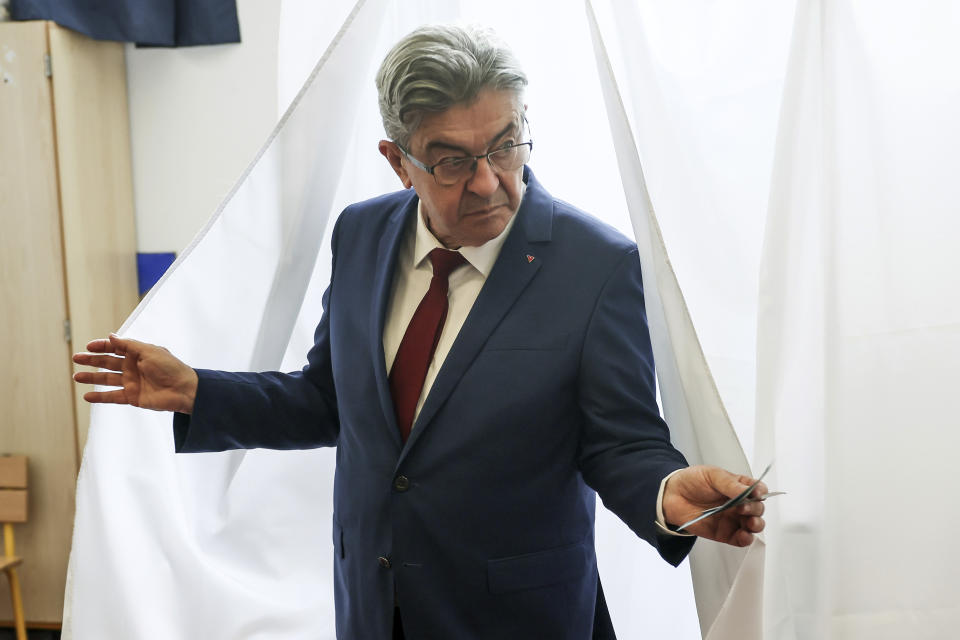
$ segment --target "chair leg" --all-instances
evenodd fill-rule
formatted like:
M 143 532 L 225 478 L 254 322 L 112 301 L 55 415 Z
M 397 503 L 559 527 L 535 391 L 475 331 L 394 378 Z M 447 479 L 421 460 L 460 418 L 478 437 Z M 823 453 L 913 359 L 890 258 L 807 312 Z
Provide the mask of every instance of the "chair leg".
M 10 568 L 6 570 L 10 586 L 15 627 L 17 640 L 27 640 L 23 606 L 18 576 L 15 568 Z

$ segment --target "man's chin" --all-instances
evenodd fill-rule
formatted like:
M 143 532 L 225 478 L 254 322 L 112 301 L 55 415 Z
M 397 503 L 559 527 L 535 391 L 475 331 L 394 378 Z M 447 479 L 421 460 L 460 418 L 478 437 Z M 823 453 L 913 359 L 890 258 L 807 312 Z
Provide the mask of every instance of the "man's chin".
M 506 228 L 511 216 L 505 216 L 502 212 L 503 207 L 485 214 L 469 216 L 466 220 L 470 220 L 469 230 L 469 237 L 465 238 L 463 246 L 480 246 L 500 236 Z

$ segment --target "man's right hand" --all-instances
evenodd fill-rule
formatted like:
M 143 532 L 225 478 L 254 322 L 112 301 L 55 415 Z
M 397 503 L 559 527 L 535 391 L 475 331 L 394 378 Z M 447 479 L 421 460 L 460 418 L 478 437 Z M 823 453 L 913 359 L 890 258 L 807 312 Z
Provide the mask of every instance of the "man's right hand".
M 74 354 L 73 361 L 77 364 L 101 368 L 109 371 L 84 371 L 75 373 L 73 379 L 79 383 L 118 387 L 109 391 L 91 391 L 83 395 L 85 400 L 92 403 L 104 403 L 127 404 L 138 407 L 162 411 L 192 412 L 199 378 L 195 371 L 162 347 L 112 335 L 107 339 L 93 340 L 86 345 L 89 352 Z

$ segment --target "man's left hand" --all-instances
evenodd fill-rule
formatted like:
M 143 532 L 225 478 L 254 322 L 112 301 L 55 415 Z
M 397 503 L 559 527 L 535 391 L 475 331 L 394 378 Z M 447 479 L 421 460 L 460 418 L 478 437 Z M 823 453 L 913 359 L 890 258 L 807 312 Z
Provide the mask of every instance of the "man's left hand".
M 718 467 L 699 465 L 680 470 L 670 477 L 664 489 L 662 506 L 665 520 L 668 524 L 677 527 L 693 519 L 706 509 L 718 506 L 746 490 L 755 481 L 749 477 L 735 474 Z M 748 501 L 691 525 L 685 532 L 720 542 L 743 547 L 751 544 L 756 534 L 763 530 L 765 524 L 763 519 L 764 505 L 760 499 L 769 491 L 761 481 L 752 491 Z

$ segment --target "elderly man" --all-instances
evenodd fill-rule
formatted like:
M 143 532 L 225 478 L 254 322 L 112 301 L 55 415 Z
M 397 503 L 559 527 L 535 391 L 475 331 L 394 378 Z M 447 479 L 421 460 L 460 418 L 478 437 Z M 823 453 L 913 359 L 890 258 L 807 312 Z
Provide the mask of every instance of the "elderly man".
M 387 138 L 378 146 L 406 189 L 353 205 L 342 213 L 333 232 L 333 272 L 307 365 L 299 372 L 232 373 L 192 369 L 161 348 L 117 337 L 93 342 L 75 361 L 111 371 L 77 373 L 76 381 L 122 387 L 85 395 L 90 402 L 116 402 L 176 412 L 173 425 L 177 452 L 199 452 L 261 447 L 280 449 L 337 446 L 333 533 L 338 638 L 585 638 L 613 636 L 599 580 L 593 541 L 595 494 L 669 562 L 679 564 L 694 541 L 670 531 L 699 512 L 743 491 L 751 480 L 713 467 L 690 467 L 673 447 L 655 402 L 654 371 L 636 246 L 618 233 L 546 192 L 526 165 L 532 150 L 522 97 L 526 79 L 511 53 L 484 31 L 444 26 L 420 28 L 399 42 L 385 58 L 376 79 Z M 761 502 L 751 502 L 690 527 L 690 533 L 745 546 L 763 526 Z

